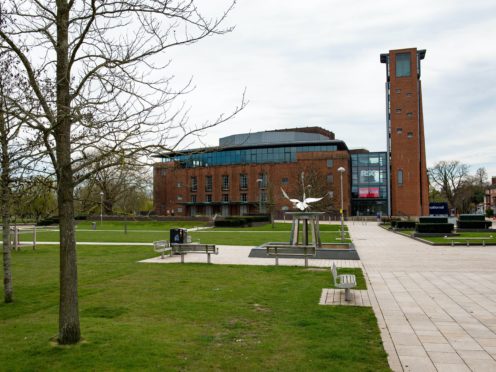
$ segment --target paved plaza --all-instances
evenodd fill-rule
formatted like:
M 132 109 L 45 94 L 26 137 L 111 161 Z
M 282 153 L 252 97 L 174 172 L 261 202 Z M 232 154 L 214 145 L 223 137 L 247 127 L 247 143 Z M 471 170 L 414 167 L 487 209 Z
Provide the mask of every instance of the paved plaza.
M 379 324 L 391 367 L 396 371 L 496 371 L 496 247 L 433 247 L 384 230 L 373 223 L 349 225 L 350 232 L 360 256 L 370 284 L 369 293 Z
M 368 294 L 358 293 L 356 305 L 372 306 L 376 315 L 391 368 L 396 371 L 496 371 L 496 246 L 445 247 L 431 246 L 383 229 L 374 222 L 348 222 L 349 231 L 362 261 L 326 260 L 309 260 L 309 266 L 329 268 L 333 262 L 339 267 L 363 267 L 368 280 Z M 219 255 L 212 255 L 212 264 L 274 265 L 274 259 L 248 257 L 251 247 L 219 246 Z M 330 305 L 342 303 L 334 290 L 324 289 L 319 303 Z M 301 258 L 279 259 L 279 265 L 303 266 L 305 261 Z M 158 257 L 142 261 L 153 263 L 167 263 L 180 262 L 180 257 L 162 258 Z M 206 262 L 205 254 L 191 254 L 186 256 L 185 262 Z

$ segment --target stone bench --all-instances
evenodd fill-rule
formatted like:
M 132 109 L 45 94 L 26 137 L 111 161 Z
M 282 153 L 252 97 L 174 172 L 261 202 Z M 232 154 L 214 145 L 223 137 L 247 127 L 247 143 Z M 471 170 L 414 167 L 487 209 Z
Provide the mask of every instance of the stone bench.
M 331 268 L 331 272 L 333 277 L 335 287 L 341 289 L 345 289 L 345 301 L 352 301 L 351 296 L 350 289 L 357 287 L 356 276 L 352 274 L 346 274 L 338 275 L 335 263 L 333 263 Z
M 307 245 L 296 246 L 280 245 L 267 245 L 266 248 L 266 255 L 275 257 L 275 265 L 278 266 L 279 264 L 279 256 L 286 256 L 303 257 L 305 261 L 305 267 L 308 267 L 308 257 L 312 256 L 313 258 L 316 254 L 316 247 L 312 245 L 313 246 Z
M 207 263 L 211 264 L 211 254 L 218 254 L 218 248 L 214 245 L 209 244 L 189 243 L 172 243 L 171 245 L 174 254 L 178 254 L 181 255 L 181 263 L 184 263 L 184 258 L 185 254 L 190 253 L 200 253 L 207 254 Z

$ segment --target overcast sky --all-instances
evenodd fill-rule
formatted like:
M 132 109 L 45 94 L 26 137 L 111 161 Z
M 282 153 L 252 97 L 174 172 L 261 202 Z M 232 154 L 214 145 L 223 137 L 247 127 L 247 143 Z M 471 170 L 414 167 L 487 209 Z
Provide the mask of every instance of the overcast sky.
M 352 1 L 316 0 L 301 1 L 281 0 L 240 0 L 229 17 L 225 26 L 235 26 L 235 30 L 227 35 L 212 37 L 199 43 L 175 50 L 170 54 L 175 81 L 179 85 L 193 76 L 196 89 L 186 100 L 191 109 L 191 122 L 201 122 L 236 107 L 245 88 L 249 103 L 245 110 L 229 123 L 210 130 L 203 139 L 207 145 L 217 145 L 219 137 L 244 132 L 308 126 L 319 126 L 332 131 L 351 148 L 366 148 L 372 151 L 384 151 L 386 147 L 385 118 L 385 65 L 380 63 L 379 55 L 393 49 L 412 47 L 428 50 L 422 65 L 422 80 L 427 157 L 428 167 L 440 160 L 459 160 L 470 165 L 472 173 L 479 167 L 485 167 L 490 175 L 496 176 L 496 0 L 482 0 Z M 209 0 L 199 2 L 207 15 L 219 14 L 227 0 Z

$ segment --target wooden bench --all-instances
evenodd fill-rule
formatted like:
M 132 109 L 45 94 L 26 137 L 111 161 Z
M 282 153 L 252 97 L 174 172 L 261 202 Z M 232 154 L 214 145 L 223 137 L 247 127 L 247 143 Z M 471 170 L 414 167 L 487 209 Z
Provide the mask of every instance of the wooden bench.
M 209 244 L 187 243 L 175 243 L 171 244 L 174 254 L 181 254 L 181 263 L 184 263 L 184 255 L 188 253 L 202 253 L 207 254 L 207 261 L 210 265 L 211 261 L 211 254 L 218 254 L 218 248 L 214 245 Z
M 341 289 L 345 289 L 345 301 L 351 301 L 351 296 L 350 289 L 357 286 L 356 280 L 356 276 L 352 274 L 346 274 L 338 275 L 335 263 L 334 262 L 331 268 L 331 272 L 333 277 L 335 287 Z
M 164 259 L 164 253 L 168 253 L 170 257 L 172 254 L 172 249 L 168 241 L 155 241 L 154 243 L 153 241 L 154 251 L 161 254 L 161 259 Z
M 491 236 L 481 237 L 445 237 L 445 239 L 450 240 L 451 240 L 451 246 L 454 246 L 455 240 L 464 241 L 465 241 L 467 246 L 470 246 L 470 241 L 482 241 L 482 245 L 485 246 L 485 241 L 488 240 L 492 240 L 493 238 L 492 234 Z
M 313 258 L 316 254 L 316 247 L 312 245 L 313 246 L 307 245 L 298 246 L 278 245 L 267 245 L 266 248 L 266 255 L 275 257 L 275 265 L 278 266 L 279 264 L 279 255 L 283 256 L 287 256 L 304 257 L 305 263 L 305 267 L 308 267 L 308 257 L 312 256 Z

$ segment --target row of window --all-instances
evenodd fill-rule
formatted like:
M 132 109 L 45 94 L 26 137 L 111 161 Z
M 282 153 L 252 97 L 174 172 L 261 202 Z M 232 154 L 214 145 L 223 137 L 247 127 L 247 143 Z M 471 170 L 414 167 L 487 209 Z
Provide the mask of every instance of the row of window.
M 261 202 L 265 203 L 267 200 L 267 193 L 265 192 L 261 192 L 259 198 L 259 202 Z M 242 202 L 248 202 L 248 195 L 245 193 L 241 193 L 239 196 L 239 201 Z M 205 197 L 205 201 L 203 202 L 209 203 L 213 203 L 212 194 L 206 194 Z M 229 202 L 229 194 L 222 194 L 221 202 Z M 195 203 L 197 203 L 198 199 L 197 200 L 197 195 L 193 194 L 191 195 L 190 196 L 190 202 Z M 180 195 L 178 195 L 177 198 L 178 201 L 182 201 L 183 197 Z
M 196 154 L 179 155 L 170 157 L 163 157 L 162 162 L 179 162 L 183 168 L 203 167 L 220 165 L 241 164 L 268 163 L 296 162 L 296 154 L 302 152 L 337 151 L 337 145 L 324 144 L 322 145 L 305 145 L 297 146 L 275 147 L 257 148 L 237 150 L 226 150 L 214 152 L 208 152 Z
M 266 173 L 259 173 L 256 181 L 260 189 L 263 189 L 267 187 L 268 177 Z M 248 175 L 243 173 L 239 175 L 239 186 L 241 190 L 248 190 Z M 230 189 L 230 175 L 221 175 L 221 189 L 225 191 Z M 213 189 L 213 176 L 207 175 L 205 178 L 205 191 L 210 193 Z M 194 192 L 198 191 L 198 176 L 190 176 L 190 191 Z M 288 184 L 288 178 L 282 178 L 281 181 L 282 184 Z M 177 186 L 178 188 L 182 187 L 182 184 L 178 181 Z

